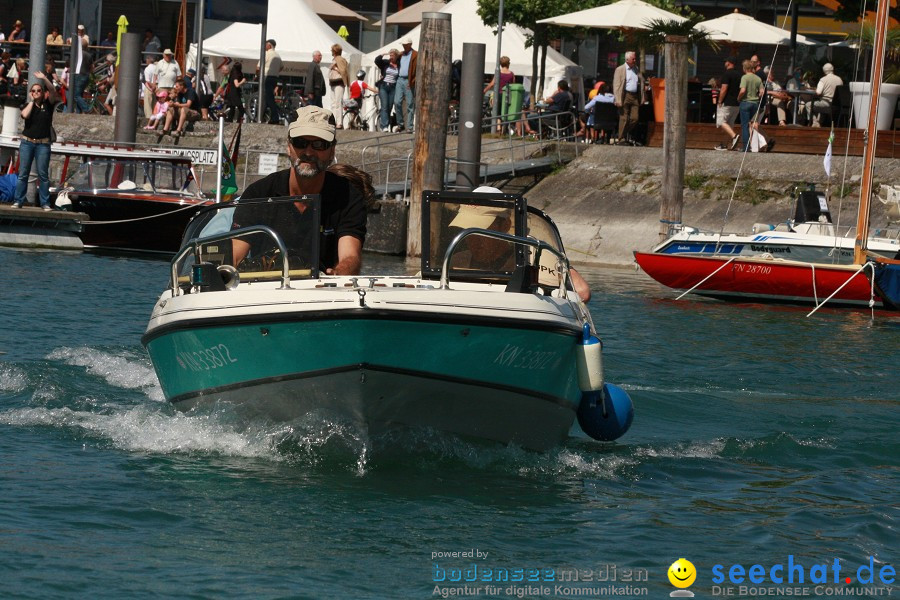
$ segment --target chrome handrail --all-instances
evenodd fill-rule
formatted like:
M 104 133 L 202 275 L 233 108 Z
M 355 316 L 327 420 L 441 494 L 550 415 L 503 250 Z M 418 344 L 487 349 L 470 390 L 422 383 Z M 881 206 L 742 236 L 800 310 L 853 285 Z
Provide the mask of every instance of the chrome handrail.
M 553 246 L 541 240 L 522 237 L 500 232 L 478 228 L 467 228 L 454 237 L 448 246 L 444 256 L 441 270 L 440 289 L 449 289 L 449 265 L 452 255 L 461 241 L 470 235 L 478 235 L 510 242 L 514 244 L 531 246 L 537 249 L 534 260 L 534 264 L 539 266 L 542 250 L 548 250 L 559 259 L 559 265 L 563 265 L 565 272 L 564 276 L 561 268 L 559 275 L 559 291 L 560 297 L 564 298 L 566 294 L 565 284 L 569 279 L 569 262 L 567 257 Z
M 178 263 L 182 260 L 193 250 L 196 263 L 200 262 L 201 256 L 200 245 L 230 239 L 249 233 L 264 233 L 269 235 L 275 242 L 282 255 L 282 284 L 279 289 L 290 289 L 290 273 L 287 247 L 279 234 L 270 227 L 263 225 L 255 225 L 232 230 L 223 233 L 200 238 L 191 238 L 172 260 L 171 265 L 171 287 L 173 295 L 178 295 L 179 288 L 177 284 L 178 276 Z

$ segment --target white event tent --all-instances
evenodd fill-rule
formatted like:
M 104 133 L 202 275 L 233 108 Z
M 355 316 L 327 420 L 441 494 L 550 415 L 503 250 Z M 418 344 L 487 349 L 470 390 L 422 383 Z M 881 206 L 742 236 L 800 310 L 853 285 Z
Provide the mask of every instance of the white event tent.
M 351 56 L 361 52 L 346 42 L 310 8 L 305 0 L 269 0 L 266 38 L 276 40 L 276 49 L 284 64 L 283 73 L 287 75 L 304 75 L 314 51 L 319 50 L 323 55 L 322 66 L 324 75 L 326 67 L 331 63 L 331 46 L 336 43 L 343 47 L 343 56 L 352 62 Z M 204 36 L 203 54 L 208 56 L 229 57 L 243 61 L 245 74 L 253 73 L 260 55 L 261 26 L 257 24 L 223 22 L 207 19 L 203 28 L 210 34 Z M 192 44 L 192 48 L 195 53 L 197 48 Z
M 497 51 L 497 36 L 492 28 L 484 24 L 477 14 L 477 0 L 451 0 L 439 12 L 451 14 L 452 60 L 462 59 L 464 43 L 482 43 L 486 45 L 485 58 L 485 74 L 493 74 L 495 70 Z M 516 75 L 530 78 L 532 74 L 532 47 L 525 48 L 527 31 L 517 25 L 507 24 L 503 31 L 501 42 L 501 54 L 510 57 L 510 68 Z M 581 77 L 581 68 L 552 48 L 548 48 L 547 53 L 545 78 L 543 87 L 545 95 L 555 91 L 557 82 L 564 78 L 576 79 Z M 363 68 L 373 68 L 375 56 L 386 54 L 391 47 L 402 51 L 399 41 L 395 41 L 363 56 Z M 414 49 L 419 50 L 420 44 L 421 24 L 403 36 L 412 38 Z M 540 69 L 540 54 L 538 66 Z

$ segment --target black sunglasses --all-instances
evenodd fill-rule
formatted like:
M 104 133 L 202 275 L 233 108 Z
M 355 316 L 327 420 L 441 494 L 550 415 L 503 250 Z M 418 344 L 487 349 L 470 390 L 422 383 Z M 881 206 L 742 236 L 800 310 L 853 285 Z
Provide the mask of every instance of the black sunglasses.
M 317 139 L 310 141 L 300 137 L 296 137 L 294 138 L 288 138 L 290 143 L 296 150 L 303 150 L 310 146 L 315 150 L 319 151 L 326 150 L 332 147 L 334 143 L 333 141 L 328 141 L 320 139 Z

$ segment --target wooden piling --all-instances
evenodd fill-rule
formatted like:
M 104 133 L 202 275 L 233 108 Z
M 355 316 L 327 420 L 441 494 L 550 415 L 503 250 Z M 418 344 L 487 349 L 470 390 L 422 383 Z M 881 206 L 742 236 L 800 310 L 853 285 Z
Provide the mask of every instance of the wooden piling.
M 665 107 L 663 149 L 663 163 L 660 208 L 660 218 L 659 235 L 661 241 L 667 238 L 670 225 L 681 223 L 683 208 L 683 191 L 685 160 L 686 120 L 687 98 L 687 37 L 683 36 L 670 35 L 665 37 Z
M 407 237 L 407 257 L 416 257 L 421 255 L 421 223 L 422 191 L 427 190 L 442 190 L 444 181 L 444 163 L 451 82 L 452 56 L 452 39 L 450 13 L 427 12 L 423 14 L 415 82 L 415 105 L 414 150 Z

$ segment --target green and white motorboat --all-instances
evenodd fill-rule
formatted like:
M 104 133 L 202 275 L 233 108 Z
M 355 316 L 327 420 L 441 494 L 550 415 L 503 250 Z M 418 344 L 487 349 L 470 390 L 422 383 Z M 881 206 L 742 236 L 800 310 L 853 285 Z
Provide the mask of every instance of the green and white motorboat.
M 345 421 L 374 435 L 399 427 L 427 428 L 544 451 L 566 439 L 577 414 L 583 430 L 596 439 L 614 439 L 626 432 L 634 413 L 627 393 L 603 381 L 601 350 L 588 309 L 572 288 L 567 259 L 556 226 L 544 212 L 528 208 L 523 197 L 500 194 L 426 192 L 422 212 L 422 272 L 414 276 L 326 276 L 318 269 L 318 198 L 314 196 L 221 204 L 202 210 L 188 227 L 183 247 L 172 262 L 171 281 L 156 303 L 143 339 L 166 398 L 183 411 L 226 405 L 243 419 L 288 423 L 312 417 Z M 271 220 L 287 202 L 303 215 L 290 227 L 308 227 L 306 248 L 287 247 L 278 231 L 287 224 Z M 245 240 L 253 250 L 238 266 L 231 265 L 232 240 Z M 232 229 L 234 212 L 243 211 L 238 222 L 261 225 Z

